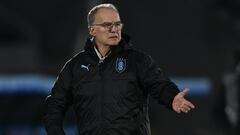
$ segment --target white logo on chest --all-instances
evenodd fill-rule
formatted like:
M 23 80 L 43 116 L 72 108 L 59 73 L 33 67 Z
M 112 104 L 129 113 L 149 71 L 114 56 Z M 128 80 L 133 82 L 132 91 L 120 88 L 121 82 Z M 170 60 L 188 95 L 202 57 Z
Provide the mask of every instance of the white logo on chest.
M 89 68 L 90 64 L 86 65 L 88 66 L 84 65 L 81 65 L 81 68 L 83 68 L 87 70 L 88 72 L 89 70 Z

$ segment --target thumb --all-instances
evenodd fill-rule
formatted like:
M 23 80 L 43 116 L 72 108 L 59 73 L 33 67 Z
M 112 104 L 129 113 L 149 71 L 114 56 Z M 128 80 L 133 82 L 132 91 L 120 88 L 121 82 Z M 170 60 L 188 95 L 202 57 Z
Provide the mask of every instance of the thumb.
M 185 88 L 181 93 L 182 96 L 184 96 L 190 92 L 190 89 L 189 88 Z

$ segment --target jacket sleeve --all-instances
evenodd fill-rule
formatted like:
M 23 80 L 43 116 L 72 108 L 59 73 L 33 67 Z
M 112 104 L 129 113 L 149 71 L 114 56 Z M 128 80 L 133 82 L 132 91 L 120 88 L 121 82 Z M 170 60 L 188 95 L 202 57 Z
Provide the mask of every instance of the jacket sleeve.
M 172 109 L 172 101 L 179 91 L 178 87 L 166 76 L 164 74 L 161 70 L 156 64 L 152 58 L 148 55 L 144 55 L 143 58 L 140 63 L 142 64 L 138 65 L 140 80 L 144 88 L 151 97 L 158 100 L 158 103 L 165 105 L 167 108 Z
M 45 114 L 43 119 L 44 125 L 48 135 L 65 135 L 63 128 L 63 122 L 65 115 L 66 112 L 68 108 L 72 103 L 71 86 L 72 75 L 71 72 L 71 61 L 65 64 L 57 78 L 51 92 L 51 96 L 50 94 L 46 99 L 45 104 Z

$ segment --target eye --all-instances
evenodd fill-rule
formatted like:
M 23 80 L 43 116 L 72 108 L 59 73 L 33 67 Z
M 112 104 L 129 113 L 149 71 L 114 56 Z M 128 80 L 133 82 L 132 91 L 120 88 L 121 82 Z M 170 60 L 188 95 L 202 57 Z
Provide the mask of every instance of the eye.
M 118 26 L 121 26 L 121 23 L 119 22 L 114 25 Z
M 106 27 L 111 27 L 112 25 L 112 23 L 103 23 L 103 26 Z

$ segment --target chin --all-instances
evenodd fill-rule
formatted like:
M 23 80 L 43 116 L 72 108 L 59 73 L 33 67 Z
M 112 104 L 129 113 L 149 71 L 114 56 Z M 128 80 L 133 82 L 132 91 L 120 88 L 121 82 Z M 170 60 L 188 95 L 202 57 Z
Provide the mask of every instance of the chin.
M 119 41 L 115 41 L 113 42 L 109 42 L 108 45 L 113 46 L 115 46 L 119 44 Z
M 107 45 L 111 46 L 117 46 L 119 42 L 117 43 L 113 43 Z

